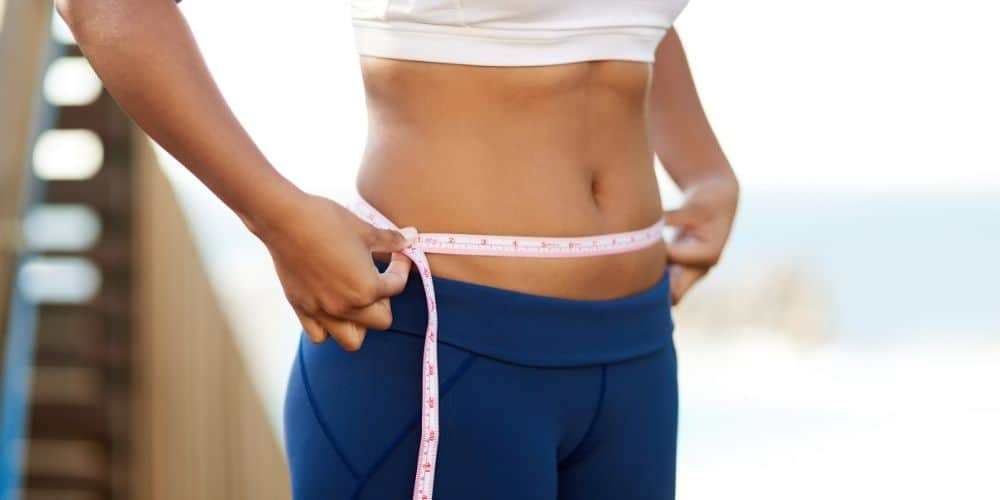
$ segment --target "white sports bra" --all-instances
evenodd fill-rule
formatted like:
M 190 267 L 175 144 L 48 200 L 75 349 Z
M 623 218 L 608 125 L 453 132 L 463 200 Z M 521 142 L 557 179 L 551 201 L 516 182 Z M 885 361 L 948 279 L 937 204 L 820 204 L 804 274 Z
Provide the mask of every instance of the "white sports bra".
M 388 58 L 492 66 L 533 66 L 606 59 L 652 62 L 657 45 L 690 0 L 350 0 L 357 48 L 360 54 Z

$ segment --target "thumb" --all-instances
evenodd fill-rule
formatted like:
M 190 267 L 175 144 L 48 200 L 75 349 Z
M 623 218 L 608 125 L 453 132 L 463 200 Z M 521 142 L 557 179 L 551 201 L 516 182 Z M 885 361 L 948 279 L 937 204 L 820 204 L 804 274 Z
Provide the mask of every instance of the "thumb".
M 400 230 L 373 228 L 373 235 L 369 248 L 374 252 L 397 252 L 409 246 L 417 234 L 416 228 L 408 227 Z
M 670 284 L 671 298 L 674 305 L 678 304 L 687 294 L 693 285 L 707 274 L 707 270 L 703 268 L 695 268 L 674 264 L 669 266 L 670 272 Z

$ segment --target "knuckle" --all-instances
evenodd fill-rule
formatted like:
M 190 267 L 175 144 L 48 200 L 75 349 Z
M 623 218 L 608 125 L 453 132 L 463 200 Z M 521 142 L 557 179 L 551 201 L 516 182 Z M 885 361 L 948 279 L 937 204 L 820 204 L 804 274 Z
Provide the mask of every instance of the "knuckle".
M 406 238 L 401 232 L 394 230 L 390 231 L 387 231 L 387 233 L 393 246 L 402 248 L 406 246 L 407 242 Z
M 354 287 L 353 291 L 352 304 L 358 307 L 366 306 L 374 302 L 377 297 L 377 285 L 375 280 L 365 280 Z
M 320 305 L 325 313 L 334 316 L 341 316 L 345 313 L 347 308 L 344 306 L 342 301 L 331 296 L 320 298 Z
M 378 242 L 380 233 L 379 229 L 374 226 L 370 225 L 366 225 L 365 229 L 362 231 L 361 236 L 362 240 L 366 246 L 370 247 L 375 245 Z
M 340 299 L 335 303 L 331 305 L 330 309 L 327 309 L 327 313 L 331 316 L 338 318 L 343 318 L 349 316 L 353 309 L 352 305 L 347 301 Z
M 302 308 L 302 299 L 299 295 L 294 293 L 286 292 L 285 297 L 286 301 L 294 307 Z
M 308 300 L 300 300 L 298 303 L 299 307 L 309 316 L 315 316 L 320 310 L 319 304 L 316 300 L 310 299 Z

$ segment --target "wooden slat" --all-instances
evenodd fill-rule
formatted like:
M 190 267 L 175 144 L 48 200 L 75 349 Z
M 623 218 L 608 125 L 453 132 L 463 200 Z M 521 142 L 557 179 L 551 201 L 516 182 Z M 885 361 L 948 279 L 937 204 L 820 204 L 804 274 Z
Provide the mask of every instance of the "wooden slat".
M 0 325 L 7 325 L 7 307 L 10 300 L 9 292 L 12 281 L 13 261 L 20 238 L 19 222 L 21 206 L 25 196 L 22 190 L 26 174 L 26 161 L 29 155 L 37 118 L 34 113 L 39 91 L 39 83 L 48 44 L 48 30 L 52 9 L 52 2 L 40 0 L 5 0 L 0 27 L 0 193 Z M 0 345 L 3 345 L 4 332 L 0 328 Z
M 101 445 L 85 440 L 63 439 L 34 439 L 29 446 L 26 486 L 30 488 L 45 488 L 49 489 L 102 491 L 108 489 L 108 452 Z
M 23 500 L 102 500 L 106 497 L 99 492 L 87 491 L 68 491 L 57 489 L 51 489 L 43 487 L 35 487 L 24 491 Z
M 91 178 L 82 180 L 52 180 L 47 183 L 46 192 L 46 200 L 52 203 L 63 203 L 67 202 L 88 204 L 104 216 L 123 216 L 130 210 L 130 201 L 131 195 L 129 178 L 115 175 L 115 171 L 125 167 L 110 160 L 105 162 L 104 166 Z
M 89 440 L 105 448 L 109 446 L 107 442 L 111 435 L 108 423 L 108 408 L 104 405 L 66 404 L 41 404 L 33 406 L 30 426 L 33 439 L 29 446 L 29 455 L 34 452 L 35 439 L 68 439 Z
M 150 500 L 171 500 L 181 498 L 191 500 L 282 500 L 290 497 L 289 479 L 283 453 L 250 378 L 249 372 L 213 291 L 185 219 L 169 184 L 157 165 L 151 147 L 137 140 L 139 150 L 136 183 L 136 300 L 137 316 L 135 363 L 136 370 L 135 497 Z

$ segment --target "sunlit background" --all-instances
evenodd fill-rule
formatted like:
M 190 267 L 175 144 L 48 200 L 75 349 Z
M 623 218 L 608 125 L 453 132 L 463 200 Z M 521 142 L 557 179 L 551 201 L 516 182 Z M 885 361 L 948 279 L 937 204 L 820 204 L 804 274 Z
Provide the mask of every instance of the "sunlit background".
M 724 260 L 676 311 L 682 399 L 677 498 L 684 500 L 739 498 L 796 499 L 890 498 L 987 500 L 1000 498 L 1000 264 L 1000 68 L 998 64 L 1000 4 L 965 0 L 950 3 L 896 0 L 837 2 L 692 0 L 677 23 L 705 109 L 744 187 L 741 210 Z M 270 160 L 302 189 L 343 201 L 349 200 L 365 139 L 366 115 L 347 1 L 284 1 L 186 0 L 181 4 L 223 93 Z M 166 153 L 159 157 L 181 199 L 199 248 L 275 430 L 280 433 L 284 389 L 299 331 L 263 248 L 231 213 Z M 55 131 L 40 140 L 60 142 L 61 148 L 37 148 L 33 163 L 39 176 L 87 176 L 101 161 L 86 131 Z M 64 61 L 43 84 L 54 100 L 84 99 L 101 89 L 83 59 Z M 660 176 L 666 206 L 680 203 L 678 191 Z M 85 266 L 70 266 L 79 281 L 101 286 Z M 58 272 L 59 261 L 28 270 L 34 273 Z M 88 227 L 87 213 L 76 211 L 74 227 Z

